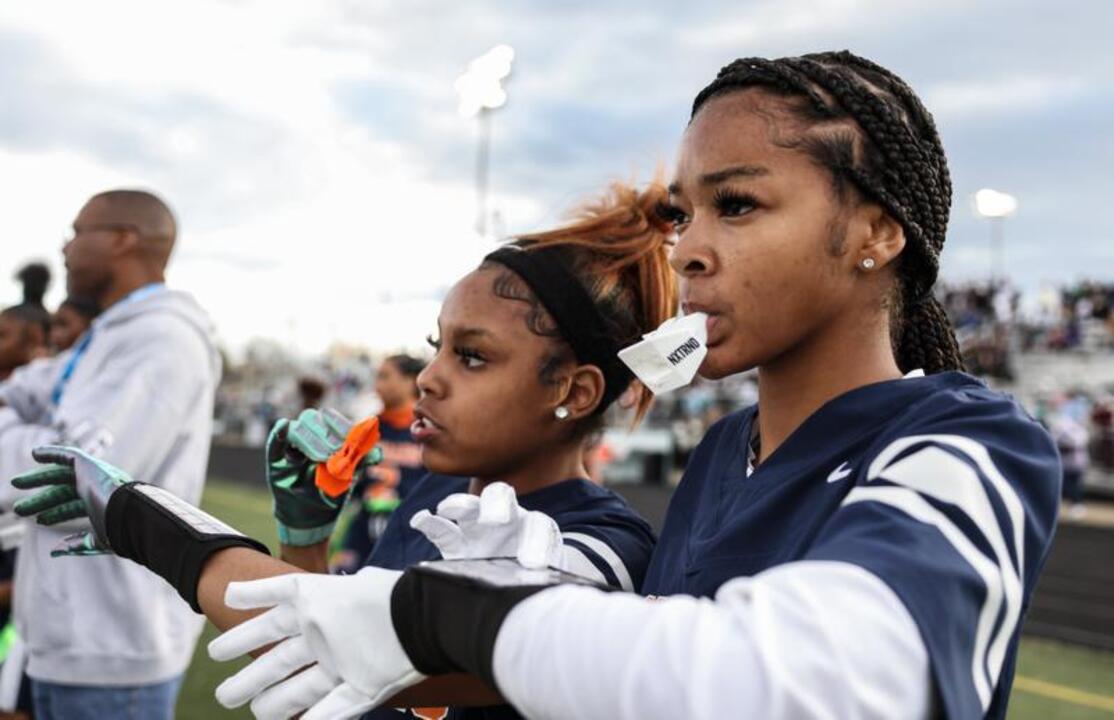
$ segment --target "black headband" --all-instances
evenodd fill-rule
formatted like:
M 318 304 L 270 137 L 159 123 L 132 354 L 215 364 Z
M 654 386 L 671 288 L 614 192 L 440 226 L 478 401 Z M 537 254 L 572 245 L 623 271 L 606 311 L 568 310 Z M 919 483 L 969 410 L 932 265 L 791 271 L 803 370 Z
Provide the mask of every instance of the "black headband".
M 555 321 L 563 337 L 571 346 L 578 361 L 599 367 L 605 378 L 604 395 L 595 413 L 602 413 L 627 387 L 633 378 L 631 372 L 618 358 L 618 348 L 593 300 L 580 282 L 575 278 L 558 248 L 551 247 L 534 250 L 524 250 L 515 246 L 506 246 L 486 256 L 485 261 L 503 265 L 523 279 Z

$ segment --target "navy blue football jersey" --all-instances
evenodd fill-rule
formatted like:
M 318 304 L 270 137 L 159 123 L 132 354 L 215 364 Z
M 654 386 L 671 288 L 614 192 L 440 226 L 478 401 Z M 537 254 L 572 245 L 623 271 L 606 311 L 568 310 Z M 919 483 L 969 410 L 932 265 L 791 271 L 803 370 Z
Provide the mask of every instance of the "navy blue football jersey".
M 553 518 L 561 530 L 565 544 L 573 547 L 613 586 L 633 590 L 642 584 L 654 544 L 653 529 L 624 500 L 613 492 L 582 479 L 571 479 L 518 497 L 519 504 L 527 510 L 540 511 Z M 438 503 L 449 495 L 468 492 L 469 479 L 430 474 L 417 484 L 394 513 L 365 564 L 373 566 L 401 570 L 423 561 L 441 559 L 437 548 L 408 524 L 415 513 L 424 509 L 434 511 Z M 396 720 L 407 717 L 427 718 L 431 720 L 507 720 L 521 717 L 512 707 L 504 705 L 478 708 L 423 708 L 402 712 L 392 709 L 379 709 L 364 716 L 377 720 Z
M 694 453 L 672 501 L 643 588 L 644 594 L 712 596 L 725 581 L 797 560 L 840 561 L 857 565 L 876 575 L 896 593 L 916 622 L 928 651 L 941 711 L 953 718 L 1004 717 L 1012 679 L 1021 622 L 1051 541 L 1058 509 L 1060 474 L 1058 454 L 1047 432 L 1012 399 L 961 373 L 944 373 L 872 384 L 849 392 L 822 406 L 749 475 L 749 440 L 758 409 L 752 407 L 727 416 L 711 428 Z

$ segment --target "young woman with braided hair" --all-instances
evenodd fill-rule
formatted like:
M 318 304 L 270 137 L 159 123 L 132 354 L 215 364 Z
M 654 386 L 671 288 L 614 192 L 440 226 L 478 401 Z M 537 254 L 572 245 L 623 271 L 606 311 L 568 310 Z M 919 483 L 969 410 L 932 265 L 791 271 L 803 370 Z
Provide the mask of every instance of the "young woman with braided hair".
M 508 577 L 491 567 L 465 574 L 440 566 L 411 567 L 400 577 L 368 569 L 326 598 L 272 581 L 230 586 L 229 595 L 276 608 L 233 631 L 241 651 L 286 638 L 276 649 L 305 647 L 337 685 L 305 718 L 342 717 L 351 698 L 384 699 L 428 676 L 464 671 L 482 677 L 528 718 L 844 718 L 1005 717 L 1022 618 L 1051 540 L 1058 503 L 1059 461 L 1050 437 L 1015 402 L 962 373 L 951 329 L 931 295 L 952 198 L 946 161 L 931 117 L 900 77 L 849 52 L 776 59 L 749 58 L 729 64 L 697 98 L 682 145 L 666 209 L 679 235 L 672 258 L 686 312 L 706 313 L 707 349 L 699 373 L 714 379 L 757 367 L 760 403 L 718 421 L 695 450 L 671 504 L 644 582 L 639 596 L 556 582 L 549 576 Z M 361 616 L 370 652 L 360 654 L 328 618 L 337 611 Z M 258 659 L 250 668 L 259 687 L 282 688 L 288 668 Z
M 671 263 L 681 276 L 684 311 L 707 313 L 707 352 L 699 373 L 715 378 L 758 367 L 760 402 L 713 425 L 694 453 L 672 502 L 641 591 L 660 601 L 566 585 L 501 588 L 479 581 L 461 582 L 428 569 L 412 569 L 378 596 L 362 596 L 359 607 L 381 618 L 378 646 L 394 649 L 373 661 L 348 659 L 310 613 L 299 614 L 302 630 L 317 638 L 317 657 L 342 679 L 334 695 L 396 691 L 420 676 L 463 670 L 481 675 L 527 716 L 552 718 L 873 717 L 1004 717 L 1020 625 L 1052 535 L 1058 503 L 1058 458 L 1049 437 L 1017 404 L 963 373 L 952 330 L 932 294 L 952 200 L 947 163 L 931 116 L 900 77 L 871 62 L 845 52 L 732 62 L 696 97 L 666 209 L 679 235 Z

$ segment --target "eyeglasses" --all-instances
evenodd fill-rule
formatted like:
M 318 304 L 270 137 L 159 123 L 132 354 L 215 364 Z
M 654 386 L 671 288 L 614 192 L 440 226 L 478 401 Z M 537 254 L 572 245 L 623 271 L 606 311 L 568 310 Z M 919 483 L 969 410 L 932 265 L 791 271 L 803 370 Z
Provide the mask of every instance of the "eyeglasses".
M 140 235 L 140 230 L 137 225 L 128 223 L 97 223 L 83 226 L 76 226 L 63 237 L 64 244 L 68 245 L 74 241 L 78 236 L 84 233 L 102 231 L 130 231 Z

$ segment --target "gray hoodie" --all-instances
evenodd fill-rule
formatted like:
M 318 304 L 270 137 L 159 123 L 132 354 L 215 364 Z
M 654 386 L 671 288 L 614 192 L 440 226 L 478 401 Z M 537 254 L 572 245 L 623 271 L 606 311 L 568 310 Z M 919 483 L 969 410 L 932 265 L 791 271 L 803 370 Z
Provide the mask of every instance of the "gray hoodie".
M 200 502 L 210 448 L 213 402 L 221 366 L 207 315 L 188 294 L 163 289 L 112 305 L 93 322 L 91 342 L 78 361 L 57 407 L 43 414 L 41 405 L 27 399 L 49 398 L 73 351 L 57 358 L 51 372 L 38 372 L 39 381 L 26 380 L 9 387 L 0 384 L 0 397 L 13 400 L 0 418 L 0 504 L 7 508 L 18 496 L 7 480 L 35 466 L 29 451 L 40 445 L 54 443 L 78 445 L 128 472 L 134 479 L 160 485 L 194 505 Z M 80 523 L 57 529 L 30 524 L 18 557 L 14 605 L 17 628 L 29 647 L 28 674 L 34 679 L 67 684 L 114 686 L 158 683 L 182 673 L 189 663 L 203 622 L 165 581 L 136 564 L 113 556 L 50 558 L 50 550 L 60 538 L 82 529 Z

